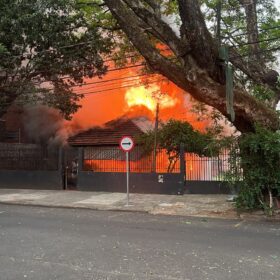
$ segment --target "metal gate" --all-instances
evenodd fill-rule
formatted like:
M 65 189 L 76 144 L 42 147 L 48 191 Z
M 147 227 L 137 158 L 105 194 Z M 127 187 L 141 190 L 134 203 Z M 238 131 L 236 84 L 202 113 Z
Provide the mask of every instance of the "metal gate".
M 63 183 L 63 189 L 74 190 L 78 189 L 77 188 L 77 184 L 78 166 L 78 149 L 73 147 L 65 147 L 63 150 L 63 156 L 62 167 L 63 173 L 62 171 Z

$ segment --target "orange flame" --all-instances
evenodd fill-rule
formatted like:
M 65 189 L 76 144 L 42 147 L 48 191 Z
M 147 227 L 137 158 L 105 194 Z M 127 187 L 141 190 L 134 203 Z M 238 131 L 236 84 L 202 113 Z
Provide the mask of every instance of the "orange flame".
M 163 110 L 163 108 L 168 108 L 173 107 L 178 103 L 178 99 L 177 98 L 173 98 L 170 96 L 166 94 L 162 95 L 160 95 L 160 87 L 157 85 L 153 85 L 148 87 L 142 86 L 138 87 L 134 87 L 126 91 L 125 95 L 125 99 L 127 104 L 129 108 L 136 106 L 144 106 L 150 110 L 150 111 L 155 112 L 157 104 L 158 102 Z
M 164 122 L 172 118 L 190 122 L 197 130 L 204 131 L 210 122 L 209 120 L 199 121 L 197 115 L 191 111 L 193 102 L 189 95 L 175 85 L 159 75 L 153 75 L 147 76 L 143 75 L 143 78 L 131 79 L 123 79 L 127 77 L 133 77 L 140 74 L 137 70 L 125 69 L 108 73 L 102 80 L 106 81 L 113 80 L 109 83 L 99 84 L 101 79 L 97 78 L 85 81 L 90 85 L 86 85 L 80 88 L 74 90 L 79 93 L 90 93 L 85 95 L 85 97 L 81 102 L 82 107 L 74 116 L 72 122 L 78 123 L 84 129 L 97 125 L 101 125 L 109 121 L 125 116 L 133 118 L 136 117 L 144 116 L 152 120 L 154 119 L 157 102 L 159 103 L 159 119 Z M 93 86 L 92 82 L 99 82 Z

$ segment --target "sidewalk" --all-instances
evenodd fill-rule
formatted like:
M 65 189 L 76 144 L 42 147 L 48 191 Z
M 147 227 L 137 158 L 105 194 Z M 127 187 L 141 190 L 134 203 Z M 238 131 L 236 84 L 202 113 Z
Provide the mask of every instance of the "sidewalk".
M 229 195 L 185 195 L 181 196 L 171 195 L 145 194 L 130 194 L 130 205 L 127 206 L 126 194 L 121 193 L 88 192 L 74 191 L 38 190 L 0 189 L 0 203 L 36 206 L 94 209 L 98 210 L 131 211 L 145 212 L 152 214 L 175 215 L 201 217 L 222 218 L 237 219 L 238 216 L 232 203 L 226 201 Z
M 252 213 L 237 213 L 233 203 L 227 201 L 229 195 L 192 195 L 188 194 L 182 195 L 137 194 L 130 194 L 129 198 L 129 206 L 127 206 L 127 197 L 125 193 L 91 192 L 52 190 L 38 190 L 16 189 L 0 189 L 0 203 L 4 204 L 37 206 L 50 207 L 73 208 L 78 208 L 100 210 L 123 211 L 131 211 L 142 212 L 157 215 L 173 215 L 194 217 L 232 219 L 255 220 L 269 220 L 280 221 L 280 214 L 279 209 L 277 215 L 272 218 L 267 218 L 262 211 L 256 211 Z

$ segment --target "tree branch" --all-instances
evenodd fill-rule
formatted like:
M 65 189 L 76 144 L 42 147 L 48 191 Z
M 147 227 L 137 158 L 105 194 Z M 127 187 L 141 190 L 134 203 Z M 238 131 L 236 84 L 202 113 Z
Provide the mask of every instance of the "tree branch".
M 178 56 L 183 56 L 188 50 L 189 52 L 189 47 L 180 40 L 169 25 L 166 23 L 154 13 L 150 12 L 149 10 L 144 7 L 140 0 L 124 0 L 128 7 L 130 7 L 133 11 L 143 22 L 143 24 L 147 24 L 149 28 L 153 30 L 152 34 L 170 47 L 171 50 Z M 148 2 L 152 5 L 153 0 Z
M 185 39 L 189 44 L 192 50 L 191 54 L 198 64 L 198 65 L 202 67 L 208 71 L 209 75 L 217 81 L 223 82 L 224 75 L 220 73 L 222 70 L 219 64 L 219 58 L 218 47 L 207 28 L 203 15 L 200 9 L 200 4 L 198 0 L 178 0 L 179 9 L 179 13 L 182 21 L 181 32 L 181 37 Z
M 272 91 L 275 93 L 275 97 L 271 101 L 271 105 L 274 109 L 275 108 L 280 100 L 280 90 L 277 86 L 277 78 L 279 75 L 279 73 L 273 70 L 270 70 L 265 67 L 266 66 L 262 67 L 261 66 L 257 60 L 254 64 L 249 59 L 249 63 L 244 61 L 242 56 L 238 54 L 236 50 L 232 48 L 230 48 L 229 60 L 235 67 L 241 70 L 244 74 L 248 76 L 248 78 L 257 84 L 266 86 L 267 87 Z
M 208 67 L 206 70 L 198 64 L 193 57 L 187 56 L 185 65 L 181 65 L 171 61 L 161 55 L 157 49 L 151 43 L 148 36 L 142 30 L 142 20 L 136 16 L 134 12 L 127 5 L 125 0 L 105 0 L 105 2 L 129 39 L 142 55 L 153 70 L 159 72 L 184 90 L 188 92 L 197 100 L 212 106 L 220 111 L 223 115 L 228 117 L 226 109 L 225 86 L 209 76 Z M 236 118 L 233 124 L 242 132 L 254 130 L 254 124 L 258 122 L 270 128 L 275 129 L 279 127 L 279 120 L 274 111 L 268 108 L 262 103 L 240 89 L 234 90 L 235 98 L 234 109 L 236 113 Z M 209 64 L 214 61 L 209 60 Z

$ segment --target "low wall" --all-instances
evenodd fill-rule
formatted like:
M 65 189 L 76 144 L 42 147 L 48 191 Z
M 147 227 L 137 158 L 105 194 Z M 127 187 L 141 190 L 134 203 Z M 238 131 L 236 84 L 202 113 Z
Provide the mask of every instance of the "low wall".
M 230 188 L 226 182 L 218 181 L 186 181 L 186 193 L 191 194 L 231 194 L 232 192 Z
M 62 177 L 60 171 L 42 171 L 12 170 L 0 170 L 0 188 L 21 189 L 43 189 L 47 190 L 58 189 L 56 190 L 62 189 Z
M 184 183 L 182 177 L 180 173 L 172 174 L 141 173 L 130 173 L 130 193 L 145 193 L 168 194 L 184 194 Z M 88 171 L 79 171 L 77 183 L 77 189 L 84 191 L 93 191 L 116 192 L 126 192 L 126 173 L 121 173 L 101 172 L 103 173 Z

